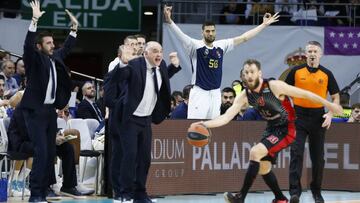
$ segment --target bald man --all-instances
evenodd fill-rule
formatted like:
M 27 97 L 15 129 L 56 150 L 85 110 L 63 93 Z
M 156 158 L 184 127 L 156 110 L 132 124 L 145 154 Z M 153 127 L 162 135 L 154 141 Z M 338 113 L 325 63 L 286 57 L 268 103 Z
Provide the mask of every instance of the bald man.
M 127 94 L 120 97 L 116 101 L 112 109 L 118 117 L 117 133 L 112 134 L 113 155 L 112 158 L 112 181 L 115 194 L 114 198 L 114 202 L 119 202 L 150 203 L 151 201 L 146 192 L 146 182 L 151 160 L 151 144 L 152 134 L 151 123 L 160 124 L 170 112 L 170 93 L 169 74 L 176 72 L 181 69 L 172 64 L 168 68 L 163 58 L 162 46 L 158 42 L 150 41 L 145 45 L 144 54 L 143 56 L 127 61 L 127 53 L 123 53 L 122 58 L 124 62 L 129 62 L 126 66 L 119 64 L 107 75 L 108 78 L 104 88 L 107 89 L 107 86 L 115 86 L 124 82 L 127 84 L 120 87 L 126 88 Z

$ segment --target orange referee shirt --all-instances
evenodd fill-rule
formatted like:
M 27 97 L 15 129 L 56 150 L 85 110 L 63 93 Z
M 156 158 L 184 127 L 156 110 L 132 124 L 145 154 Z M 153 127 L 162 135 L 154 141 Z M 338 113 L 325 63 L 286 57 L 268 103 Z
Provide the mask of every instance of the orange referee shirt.
M 328 91 L 331 95 L 335 94 L 339 92 L 339 88 L 337 83 L 331 71 L 327 69 L 320 65 L 318 68 L 312 68 L 307 66 L 306 64 L 293 68 L 289 73 L 285 81 L 289 84 L 297 87 L 303 89 L 310 91 L 316 94 L 325 99 L 326 99 Z M 295 105 L 305 108 L 322 108 L 323 106 L 322 104 L 310 101 L 310 100 L 299 98 L 292 98 Z

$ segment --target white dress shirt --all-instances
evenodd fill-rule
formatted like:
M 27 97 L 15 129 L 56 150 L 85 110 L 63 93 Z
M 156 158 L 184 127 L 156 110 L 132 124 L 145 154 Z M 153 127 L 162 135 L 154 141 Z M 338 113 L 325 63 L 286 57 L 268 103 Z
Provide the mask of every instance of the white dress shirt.
M 143 97 L 139 105 L 133 114 L 133 115 L 141 117 L 147 116 L 151 115 L 153 111 L 157 101 L 157 96 L 155 90 L 152 67 L 146 59 L 146 80 L 144 92 Z M 160 67 L 156 67 L 156 71 L 158 84 L 159 92 L 161 87 L 162 82 L 161 75 L 159 68 Z

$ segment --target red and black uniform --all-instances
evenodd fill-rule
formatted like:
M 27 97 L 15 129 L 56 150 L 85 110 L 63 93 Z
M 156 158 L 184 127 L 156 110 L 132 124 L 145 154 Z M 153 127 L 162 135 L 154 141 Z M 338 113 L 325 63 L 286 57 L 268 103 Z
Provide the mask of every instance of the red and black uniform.
M 289 191 L 291 196 L 294 195 L 300 196 L 302 191 L 300 179 L 301 179 L 303 164 L 303 157 L 306 139 L 309 137 L 309 146 L 310 156 L 312 163 L 312 180 L 310 187 L 313 194 L 320 194 L 323 174 L 324 162 L 324 147 L 325 133 L 326 129 L 321 126 L 324 120 L 323 116 L 325 112 L 322 104 L 299 98 L 294 98 L 294 105 L 297 119 L 295 123 L 297 135 L 296 140 L 291 146 L 290 177 L 289 175 L 290 186 Z M 325 99 L 326 99 L 328 91 L 332 96 L 340 91 L 335 79 L 331 71 L 320 65 L 318 68 L 311 68 L 305 64 L 294 68 L 289 73 L 286 80 L 287 83 L 302 89 L 310 91 Z
M 246 92 L 249 104 L 259 111 L 259 112 L 264 119 L 267 120 L 267 126 L 262 138 L 261 142 L 265 145 L 268 150 L 268 156 L 263 158 L 262 160 L 268 160 L 274 163 L 276 159 L 276 154 L 280 151 L 288 146 L 294 141 L 296 137 L 294 119 L 295 121 L 295 112 L 290 99 L 286 95 L 283 101 L 280 100 L 274 95 L 269 86 L 269 80 L 264 79 L 262 86 L 259 93 L 246 89 Z

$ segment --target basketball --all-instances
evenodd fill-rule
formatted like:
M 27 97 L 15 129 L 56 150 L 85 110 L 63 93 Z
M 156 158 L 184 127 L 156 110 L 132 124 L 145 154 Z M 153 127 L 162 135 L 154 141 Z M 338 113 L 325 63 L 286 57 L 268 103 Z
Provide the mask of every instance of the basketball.
M 204 126 L 204 125 L 199 124 L 197 125 L 191 125 L 188 130 L 187 137 L 188 143 L 191 145 L 198 147 L 202 147 L 206 145 L 210 142 L 211 133 L 209 129 Z

